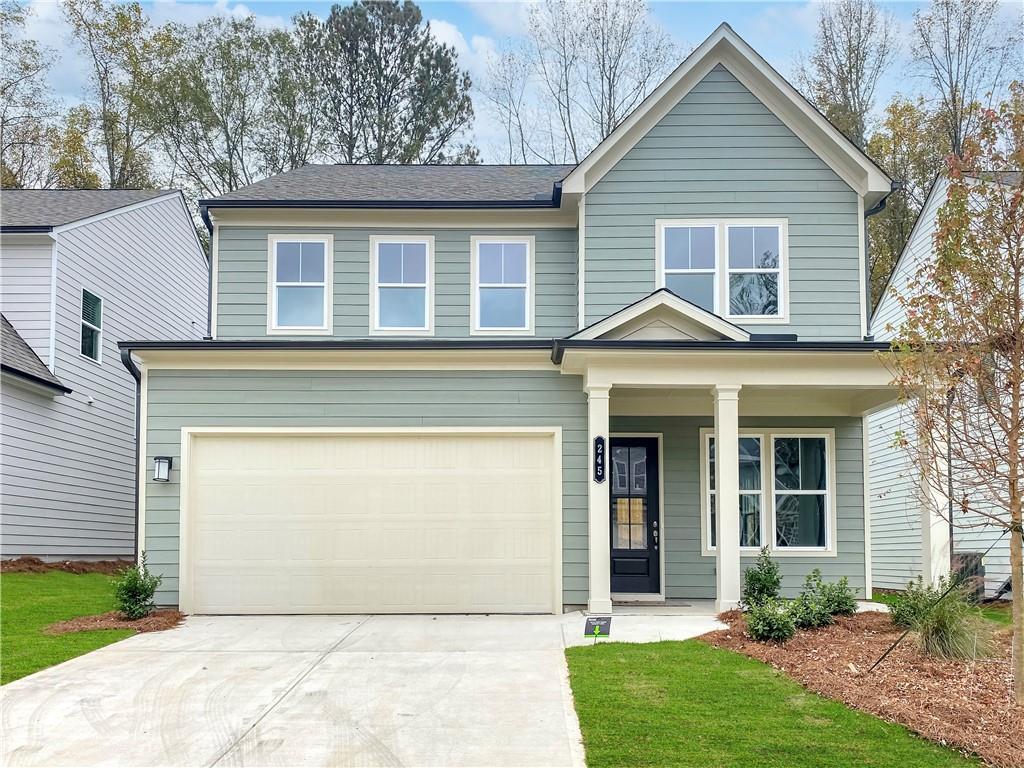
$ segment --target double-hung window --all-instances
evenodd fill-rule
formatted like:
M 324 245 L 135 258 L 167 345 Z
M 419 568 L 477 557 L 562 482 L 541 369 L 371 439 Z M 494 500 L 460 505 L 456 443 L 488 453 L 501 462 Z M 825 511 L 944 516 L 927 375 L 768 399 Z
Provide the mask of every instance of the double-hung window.
M 329 236 L 285 235 L 276 236 L 269 237 L 270 294 L 268 320 L 268 333 L 307 334 L 330 334 L 332 327 L 331 297 L 332 285 L 333 238 Z
M 739 515 L 740 547 L 752 552 L 767 545 L 776 554 L 799 554 L 805 551 L 835 553 L 834 527 L 835 523 L 834 496 L 835 472 L 831 430 L 747 430 L 739 435 L 739 508 L 735 514 Z M 715 479 L 716 457 L 714 429 L 702 429 L 701 484 L 703 491 L 703 553 L 712 555 L 717 545 L 717 516 L 720 511 Z
M 371 332 L 375 334 L 428 335 L 433 331 L 433 237 L 378 238 L 371 238 Z
M 750 322 L 778 322 L 786 319 L 786 250 L 787 228 L 785 220 L 721 220 L 658 220 L 657 225 L 656 267 L 658 288 L 666 288 L 686 300 L 722 317 Z
M 96 362 L 101 362 L 102 352 L 102 298 L 83 288 L 82 293 L 81 320 L 81 333 L 80 354 Z
M 493 334 L 524 335 L 533 333 L 533 260 L 534 238 L 476 237 L 472 239 L 472 298 L 471 302 L 472 330 L 473 334 Z

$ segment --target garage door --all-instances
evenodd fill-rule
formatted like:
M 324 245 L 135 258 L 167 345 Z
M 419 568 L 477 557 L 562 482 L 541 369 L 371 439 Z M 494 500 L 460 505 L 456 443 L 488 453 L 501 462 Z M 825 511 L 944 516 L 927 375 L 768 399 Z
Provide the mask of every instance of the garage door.
M 560 458 L 554 433 L 426 433 L 264 434 L 196 434 L 189 440 L 187 510 L 183 510 L 182 603 L 185 610 L 199 613 L 550 612 L 559 610 L 560 504 Z

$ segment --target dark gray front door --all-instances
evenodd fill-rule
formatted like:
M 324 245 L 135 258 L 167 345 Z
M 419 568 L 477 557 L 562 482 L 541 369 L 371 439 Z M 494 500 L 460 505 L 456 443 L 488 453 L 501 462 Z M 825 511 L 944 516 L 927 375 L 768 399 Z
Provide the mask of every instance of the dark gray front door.
M 660 593 L 660 554 L 658 520 L 659 501 L 658 496 L 658 441 L 653 438 L 613 438 L 609 452 L 611 475 L 610 491 L 611 509 L 610 529 L 611 541 L 611 592 L 616 593 Z

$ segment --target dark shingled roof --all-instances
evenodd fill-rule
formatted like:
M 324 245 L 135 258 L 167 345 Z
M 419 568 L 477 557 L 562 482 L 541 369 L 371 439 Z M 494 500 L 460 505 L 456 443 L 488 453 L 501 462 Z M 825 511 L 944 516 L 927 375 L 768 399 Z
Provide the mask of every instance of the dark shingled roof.
M 390 207 L 472 207 L 476 205 L 536 207 L 554 206 L 559 200 L 554 187 L 575 167 L 566 165 L 309 165 L 271 177 L 213 199 L 201 200 L 200 204 L 215 208 L 222 204 L 264 205 L 274 202 L 286 202 L 296 206 L 309 205 L 324 207 L 371 207 L 375 204 Z
M 44 231 L 133 204 L 169 194 L 170 190 L 84 190 L 8 189 L 0 192 L 0 227 L 6 231 L 29 230 Z
M 58 380 L 9 322 L 6 317 L 0 314 L 0 367 L 3 371 L 18 375 L 44 386 L 57 390 L 66 394 L 72 391 Z

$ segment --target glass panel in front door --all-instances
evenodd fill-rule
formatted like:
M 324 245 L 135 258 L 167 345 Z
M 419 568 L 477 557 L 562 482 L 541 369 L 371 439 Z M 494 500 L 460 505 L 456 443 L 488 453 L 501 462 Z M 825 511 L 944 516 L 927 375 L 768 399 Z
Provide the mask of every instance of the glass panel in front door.
M 612 449 L 612 488 L 614 519 L 613 548 L 623 550 L 646 550 L 648 546 L 647 523 L 648 508 L 647 499 L 647 451 L 646 447 L 630 446 L 619 446 Z

